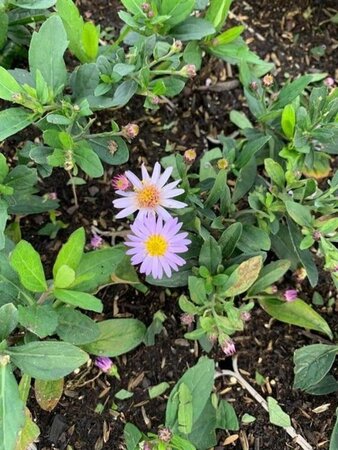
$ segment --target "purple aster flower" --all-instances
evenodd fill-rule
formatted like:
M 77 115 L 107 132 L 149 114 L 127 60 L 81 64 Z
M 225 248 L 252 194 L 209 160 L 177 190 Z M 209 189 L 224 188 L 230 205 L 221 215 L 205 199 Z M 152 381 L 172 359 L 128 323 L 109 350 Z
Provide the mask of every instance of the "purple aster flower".
M 96 357 L 94 364 L 103 372 L 107 373 L 111 369 L 113 365 L 112 360 L 108 357 L 103 356 L 101 357 Z
M 284 294 L 283 295 L 284 299 L 288 302 L 292 302 L 296 300 L 297 298 L 297 290 L 293 289 L 288 289 L 290 290 L 285 290 Z
M 103 239 L 99 236 L 96 234 L 95 233 L 91 239 L 90 244 L 92 248 L 97 249 L 101 247 L 103 243 Z
M 178 253 L 185 253 L 188 249 L 187 245 L 191 243 L 186 232 L 178 233 L 183 223 L 179 223 L 177 218 L 170 217 L 165 223 L 160 216 L 156 219 L 154 215 L 143 217 L 143 220 L 137 219 L 131 226 L 131 230 L 133 234 L 128 235 L 128 239 L 125 243 L 129 248 L 126 254 L 131 255 L 131 261 L 133 265 L 141 264 L 140 272 L 149 275 L 156 279 L 162 279 L 164 272 L 169 278 L 173 271 L 178 271 L 179 266 L 185 265 L 185 260 L 178 255 Z
M 165 220 L 172 218 L 165 208 L 182 208 L 188 205 L 184 203 L 176 200 L 172 198 L 184 193 L 183 189 L 176 188 L 180 180 L 166 184 L 174 168 L 169 166 L 161 175 L 161 165 L 156 161 L 151 178 L 143 164 L 141 168 L 142 172 L 142 181 L 135 174 L 130 171 L 126 171 L 125 175 L 132 185 L 133 190 L 129 191 L 116 190 L 116 193 L 122 197 L 113 201 L 114 207 L 122 210 L 116 216 L 116 218 L 124 218 L 137 211 L 138 211 L 137 218 L 142 219 L 147 216 L 157 214 Z
M 222 350 L 225 354 L 227 356 L 231 356 L 235 354 L 236 352 L 235 344 L 233 340 L 231 339 L 226 339 L 221 345 Z

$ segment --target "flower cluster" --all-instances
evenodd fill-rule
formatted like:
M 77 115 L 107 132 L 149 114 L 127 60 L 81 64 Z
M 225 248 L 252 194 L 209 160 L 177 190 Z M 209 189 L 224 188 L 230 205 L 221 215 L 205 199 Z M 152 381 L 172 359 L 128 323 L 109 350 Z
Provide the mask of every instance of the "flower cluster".
M 133 265 L 141 264 L 139 272 L 151 275 L 155 279 L 162 278 L 164 274 L 169 278 L 173 270 L 178 271 L 180 266 L 184 266 L 185 260 L 178 255 L 186 252 L 191 241 L 187 239 L 188 233 L 180 232 L 182 225 L 177 218 L 173 218 L 167 209 L 179 209 L 188 205 L 173 198 L 185 193 L 183 189 L 177 188 L 180 180 L 167 183 L 174 169 L 168 166 L 162 174 L 160 164 L 156 163 L 151 177 L 143 164 L 142 167 L 142 181 L 132 171 L 126 171 L 124 175 L 116 176 L 112 183 L 120 197 L 113 201 L 114 206 L 121 210 L 115 218 L 123 218 L 137 212 L 137 216 L 131 227 L 132 234 L 128 235 L 125 245 L 129 248 L 126 254 L 131 255 L 131 261 Z

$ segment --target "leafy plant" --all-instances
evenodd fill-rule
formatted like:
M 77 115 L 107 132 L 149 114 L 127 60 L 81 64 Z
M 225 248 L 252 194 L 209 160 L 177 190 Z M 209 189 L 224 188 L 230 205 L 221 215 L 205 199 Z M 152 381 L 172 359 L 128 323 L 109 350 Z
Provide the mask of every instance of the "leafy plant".
M 92 293 L 102 286 L 113 282 L 112 275 L 119 272 L 122 265 L 125 276 L 124 283 L 128 282 L 125 275 L 129 272 L 129 281 L 134 284 L 138 282 L 132 267 L 126 261 L 123 248 L 120 246 L 84 253 L 85 236 L 84 229 L 80 228 L 73 233 L 58 254 L 53 267 L 53 278 L 47 281 L 42 263 L 39 255 L 28 241 L 21 240 L 8 255 L 1 253 L 0 282 L 1 301 L 0 314 L 1 333 L 0 358 L 1 396 L 4 400 L 0 406 L 0 417 L 5 435 L 1 437 L 8 450 L 15 449 L 17 443 L 25 433 L 26 427 L 31 427 L 32 423 L 29 413 L 25 413 L 24 405 L 28 395 L 31 378 L 35 378 L 35 392 L 39 404 L 46 410 L 53 409 L 62 394 L 64 377 L 85 363 L 89 357 L 87 352 L 103 356 L 115 356 L 129 351 L 137 346 L 145 339 L 146 327 L 136 319 L 115 319 L 97 322 L 79 310 L 102 313 L 103 303 Z M 21 371 L 22 376 L 19 387 L 14 376 L 12 365 Z M 23 388 L 28 394 L 22 395 Z

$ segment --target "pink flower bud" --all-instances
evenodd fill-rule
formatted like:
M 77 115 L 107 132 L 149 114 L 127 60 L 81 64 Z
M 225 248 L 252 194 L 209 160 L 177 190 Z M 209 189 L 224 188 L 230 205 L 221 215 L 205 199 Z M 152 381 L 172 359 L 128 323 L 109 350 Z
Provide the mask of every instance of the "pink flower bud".
M 335 83 L 335 81 L 332 77 L 328 77 L 324 80 L 324 84 L 328 87 L 333 87 Z
M 258 83 L 256 81 L 252 81 L 249 86 L 252 91 L 257 91 L 258 87 Z
M 194 316 L 193 314 L 185 313 L 180 316 L 181 323 L 184 325 L 191 325 L 194 321 Z
M 154 11 L 150 10 L 149 12 L 148 10 L 147 17 L 149 18 L 153 18 L 154 16 Z
M 136 124 L 132 123 L 128 123 L 127 125 L 122 128 L 122 134 L 128 139 L 132 139 L 136 137 L 139 133 L 139 126 Z
M 196 76 L 196 66 L 193 64 L 187 64 L 180 70 L 180 74 L 183 76 L 187 77 L 192 78 Z
M 91 239 L 90 244 L 92 248 L 97 249 L 101 247 L 103 243 L 103 239 L 99 236 L 96 234 L 95 233 Z
M 290 290 L 285 290 L 285 291 L 283 295 L 284 299 L 288 302 L 292 302 L 296 300 L 298 295 L 297 290 L 293 289 L 288 289 Z
M 125 175 L 118 175 L 114 177 L 112 181 L 112 185 L 115 190 L 126 191 L 130 189 L 131 188 L 131 184 L 128 179 Z
M 227 339 L 221 344 L 221 348 L 223 352 L 224 352 L 226 356 L 231 356 L 235 354 L 236 352 L 235 344 L 233 340 L 231 339 Z
M 315 241 L 319 241 L 321 237 L 322 236 L 320 231 L 319 230 L 315 230 L 317 231 L 314 231 L 312 236 Z
M 158 429 L 158 435 L 159 439 L 163 442 L 170 442 L 170 441 L 172 438 L 172 433 L 170 429 L 165 427 Z
M 263 77 L 263 84 L 265 87 L 269 87 L 274 83 L 274 79 L 272 75 L 270 74 L 268 74 Z
M 141 8 L 144 12 L 148 12 L 150 10 L 151 6 L 149 3 L 145 2 L 146 3 L 141 4 Z
M 52 200 L 56 200 L 58 199 L 57 194 L 56 192 L 52 192 L 47 194 L 48 199 Z
M 175 41 L 172 46 L 172 50 L 176 52 L 180 52 L 182 50 L 183 46 L 183 45 L 182 41 L 178 40 L 175 40 Z
M 250 320 L 251 318 L 251 313 L 247 311 L 242 311 L 244 312 L 241 312 L 240 316 L 242 320 L 246 322 Z
M 155 105 L 159 104 L 160 102 L 160 98 L 156 95 L 151 98 L 151 102 Z

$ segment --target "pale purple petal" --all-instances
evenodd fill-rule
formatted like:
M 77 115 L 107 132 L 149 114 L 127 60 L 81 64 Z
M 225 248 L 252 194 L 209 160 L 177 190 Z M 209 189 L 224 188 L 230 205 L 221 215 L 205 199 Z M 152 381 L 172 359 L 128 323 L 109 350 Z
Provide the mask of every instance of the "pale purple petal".
M 183 208 L 187 206 L 187 204 L 182 202 L 171 199 L 165 199 L 162 203 L 162 205 L 169 208 L 173 208 L 178 209 Z
M 172 218 L 172 217 L 162 206 L 158 206 L 156 210 L 157 214 L 165 220 L 168 220 Z
M 170 177 L 173 170 L 173 167 L 170 167 L 166 168 L 162 175 L 161 175 L 157 184 L 158 187 L 163 187 L 166 182 L 167 182 Z
M 142 186 L 143 186 L 141 181 L 134 173 L 130 171 L 126 171 L 125 174 L 125 175 L 132 184 L 137 188 L 142 188 Z
M 151 179 L 152 183 L 154 183 L 156 185 L 159 179 L 161 172 L 161 166 L 157 161 L 154 166 L 154 167 Z
M 184 193 L 184 190 L 182 189 L 171 189 L 166 191 L 162 193 L 163 198 L 170 198 L 178 196 Z
M 138 209 L 134 207 L 128 207 L 130 208 L 126 208 L 121 211 L 115 216 L 117 219 L 124 218 L 134 213 L 134 212 Z

